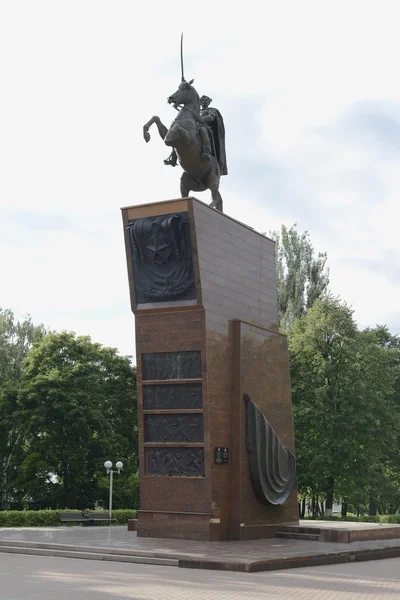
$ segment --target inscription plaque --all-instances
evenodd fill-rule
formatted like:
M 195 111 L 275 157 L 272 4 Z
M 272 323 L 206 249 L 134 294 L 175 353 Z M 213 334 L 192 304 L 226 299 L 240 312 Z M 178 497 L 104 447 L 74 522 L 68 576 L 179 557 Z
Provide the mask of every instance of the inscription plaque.
M 204 477 L 204 448 L 191 448 L 174 447 L 170 448 L 145 448 L 146 466 L 146 474 L 152 476 L 175 476 L 198 477 Z
M 203 414 L 147 414 L 145 417 L 145 442 L 154 442 L 201 443 L 204 441 L 203 430 Z
M 180 351 L 178 352 L 150 353 L 142 353 L 142 366 L 143 380 L 197 379 L 201 379 L 201 356 L 200 351 Z
M 225 447 L 215 447 L 214 450 L 214 463 L 217 464 L 228 464 L 229 460 L 229 448 Z

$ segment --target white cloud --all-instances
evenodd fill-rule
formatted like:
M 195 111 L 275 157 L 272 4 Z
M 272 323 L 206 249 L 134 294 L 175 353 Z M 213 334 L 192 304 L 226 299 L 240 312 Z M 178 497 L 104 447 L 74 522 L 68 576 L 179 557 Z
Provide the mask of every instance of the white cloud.
M 32 316 L 50 327 L 72 329 L 133 355 L 134 346 L 119 207 L 179 196 L 179 169 L 166 168 L 162 162 L 169 152 L 154 129 L 149 145 L 142 140 L 142 124 L 155 113 L 168 125 L 175 115 L 165 100 L 176 88 L 180 78 L 179 33 L 185 31 L 185 70 L 200 92 L 210 94 L 227 119 L 228 165 L 234 165 L 221 187 L 226 212 L 264 232 L 297 222 L 301 230 L 308 229 L 317 250 L 328 250 L 333 290 L 353 305 L 361 325 L 383 322 L 399 327 L 399 289 L 394 277 L 400 246 L 397 228 L 399 178 L 396 136 L 389 149 L 368 130 L 368 110 L 361 123 L 356 122 L 357 110 L 372 104 L 390 116 L 399 115 L 400 80 L 396 76 L 400 42 L 398 35 L 399 8 L 396 1 L 366 2 L 351 0 L 330 3 L 313 1 L 249 2 L 237 6 L 225 0 L 208 5 L 171 5 L 161 1 L 108 3 L 103 0 L 58 2 L 40 0 L 0 4 L 0 76 L 3 89 L 0 116 L 0 197 L 1 305 Z M 198 194 L 199 198 L 208 201 L 208 194 Z M 258 159 L 250 176 L 253 157 Z

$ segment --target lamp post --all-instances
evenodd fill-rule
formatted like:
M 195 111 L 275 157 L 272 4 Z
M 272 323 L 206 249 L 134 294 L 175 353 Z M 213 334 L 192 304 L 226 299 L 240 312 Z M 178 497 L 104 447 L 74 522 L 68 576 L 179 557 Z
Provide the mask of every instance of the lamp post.
M 111 523 L 112 517 L 112 505 L 113 483 L 113 474 L 116 473 L 120 474 L 120 472 L 123 467 L 123 463 L 120 461 L 116 462 L 116 466 L 117 470 L 115 471 L 112 469 L 113 465 L 112 461 L 107 460 L 104 464 L 105 469 L 106 467 L 107 475 L 108 473 L 110 477 L 109 492 L 109 518 Z

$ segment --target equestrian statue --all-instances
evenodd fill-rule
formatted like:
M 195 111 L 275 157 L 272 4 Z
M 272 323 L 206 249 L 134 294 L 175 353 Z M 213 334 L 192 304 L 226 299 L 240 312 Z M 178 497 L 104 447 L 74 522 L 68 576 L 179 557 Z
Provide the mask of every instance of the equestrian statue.
M 183 35 L 181 41 L 181 67 L 182 73 L 181 82 L 177 91 L 168 98 L 168 102 L 179 112 L 169 129 L 163 124 L 158 116 L 154 116 L 143 126 L 143 134 L 146 142 L 150 141 L 149 129 L 152 124 L 156 124 L 160 136 L 166 145 L 172 147 L 172 152 L 163 164 L 175 167 L 178 161 L 183 169 L 180 185 L 181 197 L 187 197 L 191 191 L 199 191 L 211 190 L 212 200 L 210 206 L 218 210 L 223 211 L 223 203 L 219 188 L 221 175 L 227 175 L 227 167 L 225 145 L 225 132 L 224 123 L 221 113 L 215 108 L 210 106 L 212 100 L 207 96 L 199 97 L 198 93 L 192 85 L 194 80 L 187 82 L 184 77 L 183 66 Z

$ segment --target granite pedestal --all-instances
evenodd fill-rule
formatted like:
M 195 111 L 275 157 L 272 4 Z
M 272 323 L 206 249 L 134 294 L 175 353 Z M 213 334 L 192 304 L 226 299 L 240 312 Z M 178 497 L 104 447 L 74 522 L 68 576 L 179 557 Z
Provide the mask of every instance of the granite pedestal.
M 286 339 L 279 331 L 274 242 L 243 224 L 193 198 L 182 199 L 122 208 L 132 311 L 135 315 L 137 370 L 140 484 L 140 508 L 137 526 L 138 536 L 179 538 L 205 540 L 241 540 L 273 537 L 281 524 L 298 524 L 297 496 L 295 489 L 282 505 L 265 505 L 257 498 L 251 480 L 246 442 L 246 409 L 244 393 L 257 403 L 285 447 L 294 453 L 294 445 L 288 359 Z

